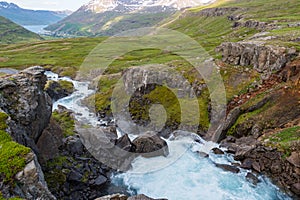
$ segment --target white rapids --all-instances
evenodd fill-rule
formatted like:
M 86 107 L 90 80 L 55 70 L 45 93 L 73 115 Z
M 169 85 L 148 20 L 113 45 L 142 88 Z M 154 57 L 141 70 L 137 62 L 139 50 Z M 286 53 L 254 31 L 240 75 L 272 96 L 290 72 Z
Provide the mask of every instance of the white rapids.
M 153 198 L 166 198 L 170 200 L 200 200 L 204 199 L 215 200 L 264 200 L 291 199 L 283 193 L 264 176 L 259 176 L 260 181 L 256 187 L 244 178 L 248 171 L 244 170 L 237 174 L 226 172 L 216 167 L 213 163 L 230 164 L 233 160 L 232 156 L 228 155 L 214 155 L 210 150 L 218 145 L 211 142 L 206 142 L 202 140 L 203 144 L 197 143 L 191 138 L 187 137 L 175 140 L 167 140 L 170 153 L 168 157 L 145 158 L 140 157 L 136 158 L 132 165 L 132 169 L 125 173 L 114 174 L 111 178 L 113 183 L 117 185 L 124 185 L 128 187 L 128 192 L 134 194 L 144 194 Z M 66 77 L 59 78 L 58 75 L 51 72 L 45 72 L 48 78 L 54 80 L 64 80 L 71 81 L 74 85 L 76 90 L 73 94 L 54 103 L 53 109 L 56 109 L 59 104 L 69 109 L 74 111 L 77 120 L 81 122 L 95 127 L 103 123 L 97 119 L 96 115 L 81 103 L 82 100 L 95 92 L 95 91 L 88 88 L 89 82 L 78 82 Z M 203 158 L 196 152 L 204 152 L 209 154 L 209 158 Z

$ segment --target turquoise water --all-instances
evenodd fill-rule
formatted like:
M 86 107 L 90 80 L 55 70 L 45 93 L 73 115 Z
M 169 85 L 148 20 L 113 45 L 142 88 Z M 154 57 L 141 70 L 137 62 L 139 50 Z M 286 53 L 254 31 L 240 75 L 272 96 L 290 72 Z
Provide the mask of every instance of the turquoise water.
M 210 153 L 210 149 L 217 144 L 209 143 L 199 144 L 187 138 L 176 141 L 167 141 L 170 149 L 170 154 L 167 158 L 163 157 L 151 158 L 152 159 L 137 158 L 133 165 L 133 169 L 126 173 L 119 174 L 112 177 L 115 184 L 123 184 L 127 185 L 131 193 L 145 194 L 153 198 L 167 198 L 170 200 L 200 200 L 204 199 L 215 200 L 262 200 L 291 199 L 284 194 L 266 178 L 262 176 L 259 177 L 260 183 L 256 186 L 247 181 L 245 177 L 247 173 L 246 169 L 237 174 L 230 173 L 216 167 L 213 162 L 225 164 L 229 164 L 232 159 L 229 155 L 224 155 L 218 156 Z M 205 152 L 210 154 L 210 158 L 204 158 L 199 155 L 197 151 Z
M 206 142 L 199 138 L 202 142 L 201 144 L 194 141 L 194 139 L 187 136 L 167 141 L 170 153 L 168 157 L 143 158 L 139 157 L 132 163 L 133 167 L 129 172 L 114 175 L 112 178 L 113 183 L 117 185 L 124 185 L 128 187 L 128 191 L 132 193 L 144 194 L 153 198 L 167 198 L 171 200 L 264 200 L 291 199 L 284 194 L 264 176 L 259 176 L 260 183 L 256 186 L 247 181 L 245 177 L 248 171 L 244 170 L 237 174 L 226 172 L 216 167 L 213 163 L 230 164 L 234 159 L 229 155 L 215 155 L 210 152 L 211 149 L 219 145 L 211 142 Z M 92 126 L 96 126 L 100 124 L 95 114 L 90 112 L 86 107 L 81 104 L 81 100 L 95 92 L 92 90 L 88 89 L 88 83 L 75 81 L 65 77 L 59 78 L 57 74 L 46 72 L 47 76 L 55 81 L 60 79 L 73 81 L 76 90 L 73 94 L 54 103 L 53 110 L 60 104 L 74 111 L 76 119 Z M 209 154 L 209 158 L 203 158 L 196 152 L 204 152 Z M 135 138 L 132 134 L 130 137 Z

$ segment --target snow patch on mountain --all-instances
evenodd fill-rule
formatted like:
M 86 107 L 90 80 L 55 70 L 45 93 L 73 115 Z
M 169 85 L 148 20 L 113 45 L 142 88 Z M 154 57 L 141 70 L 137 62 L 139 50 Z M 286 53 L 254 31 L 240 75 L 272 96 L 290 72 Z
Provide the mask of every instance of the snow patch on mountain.
M 92 0 L 87 4 L 83 6 L 84 10 L 93 12 L 100 13 L 108 11 L 120 11 L 121 9 L 129 11 L 141 10 L 154 7 L 159 7 L 163 8 L 166 7 L 174 9 L 179 9 L 198 6 L 209 3 L 215 1 L 213 0 Z

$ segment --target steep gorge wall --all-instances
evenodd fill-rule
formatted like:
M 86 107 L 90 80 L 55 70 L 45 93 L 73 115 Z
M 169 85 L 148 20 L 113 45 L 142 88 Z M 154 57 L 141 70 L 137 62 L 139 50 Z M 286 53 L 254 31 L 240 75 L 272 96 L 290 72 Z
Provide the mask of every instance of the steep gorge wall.
M 44 74 L 44 69 L 40 67 L 33 67 L 22 71 L 15 75 L 7 76 L 1 79 L 0 80 L 0 111 L 6 115 L 7 115 L 7 119 L 0 122 L 5 124 L 5 131 L 1 132 L 1 134 L 9 134 L 13 141 L 8 140 L 8 143 L 4 143 L 1 150 L 5 152 L 4 158 L 0 161 L 5 162 L 6 157 L 8 160 L 15 169 L 14 162 L 18 162 L 18 167 L 24 167 L 21 171 L 15 174 L 6 174 L 2 170 L 0 173 L 0 197 L 10 198 L 15 196 L 27 199 L 40 199 L 51 200 L 55 198 L 49 191 L 45 181 L 43 172 L 37 158 L 38 150 L 36 144 L 43 131 L 48 125 L 52 111 L 52 102 L 49 96 L 44 92 L 44 88 L 47 78 Z M 7 177 L 12 176 L 12 180 L 9 181 L 1 178 L 3 174 Z M 18 150 L 16 148 L 24 149 L 23 153 L 13 153 Z M 22 146 L 23 145 L 31 148 L 31 150 Z M 17 171 L 13 169 L 13 171 L 8 173 L 14 173 Z M 13 145 L 15 148 L 10 150 Z M 5 163 L 1 163 L 3 166 Z
M 44 130 L 48 125 L 52 111 L 52 102 L 50 97 L 44 91 L 44 87 L 48 78 L 44 74 L 44 69 L 40 67 L 33 67 L 22 71 L 15 75 L 10 76 L 0 80 L 0 108 L 10 116 L 8 123 L 11 134 L 15 141 L 32 149 L 37 152 L 36 143 Z

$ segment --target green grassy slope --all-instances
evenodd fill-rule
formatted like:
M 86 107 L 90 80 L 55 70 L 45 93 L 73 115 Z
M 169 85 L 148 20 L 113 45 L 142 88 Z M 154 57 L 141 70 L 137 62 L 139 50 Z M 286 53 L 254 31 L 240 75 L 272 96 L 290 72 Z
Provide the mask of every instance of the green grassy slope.
M 71 76 L 75 76 L 77 71 L 84 59 L 95 46 L 102 42 L 105 38 L 77 38 L 75 39 L 65 39 L 44 41 L 28 43 L 17 44 L 7 45 L 0 45 L 0 67 L 12 67 L 18 69 L 23 69 L 30 66 L 39 65 L 47 67 L 52 69 L 57 72 L 61 72 L 61 75 Z
M 38 35 L 29 31 L 22 27 L 5 18 L 0 16 L 0 44 L 14 43 L 28 41 L 41 40 L 42 38 Z
M 166 22 L 167 26 L 166 27 L 182 32 L 194 38 L 206 49 L 212 54 L 215 54 L 214 49 L 223 42 L 233 42 L 248 39 L 259 31 L 253 28 L 247 28 L 243 27 L 239 28 L 232 28 L 234 22 L 227 19 L 229 15 L 240 15 L 243 17 L 242 21 L 253 20 L 261 22 L 266 22 L 278 25 L 280 29 L 270 30 L 266 36 L 278 36 L 269 43 L 287 46 L 293 46 L 300 50 L 299 42 L 292 41 L 300 37 L 300 27 L 289 27 L 288 24 L 296 23 L 300 21 L 300 1 L 296 0 L 290 0 L 286 1 L 282 0 L 251 0 L 253 1 L 245 0 L 220 0 L 208 6 L 199 7 L 190 9 L 183 14 L 178 19 L 171 23 Z M 204 9 L 211 8 L 215 8 L 218 7 L 235 7 L 240 9 L 234 12 L 225 14 L 224 16 L 213 17 L 200 16 L 196 14 L 200 12 Z
M 215 48 L 223 42 L 231 41 L 235 42 L 249 39 L 255 34 L 262 31 L 254 28 L 249 28 L 243 27 L 233 28 L 234 22 L 228 19 L 228 15 L 243 15 L 243 21 L 250 20 L 273 23 L 281 27 L 279 29 L 269 30 L 266 36 L 275 36 L 276 38 L 266 42 L 277 45 L 293 46 L 300 50 L 300 44 L 295 40 L 300 37 L 299 27 L 289 27 L 288 24 L 293 24 L 300 21 L 300 2 L 297 0 L 280 1 L 276 0 L 250 0 L 228 1 L 220 0 L 213 4 L 208 6 L 190 9 L 174 19 L 166 20 L 164 27 L 179 31 L 192 37 L 215 58 L 219 61 L 220 55 L 215 52 Z M 93 48 L 106 38 L 79 38 L 71 39 L 37 42 L 30 44 L 8 45 L 0 45 L 0 67 L 9 67 L 22 68 L 34 65 L 39 65 L 46 66 L 53 69 L 57 72 L 62 72 L 61 75 L 74 76 L 84 59 Z M 176 69 L 181 72 L 191 83 L 195 81 L 196 77 L 192 66 L 178 56 L 168 52 L 156 49 L 145 49 L 137 51 L 131 52 L 115 60 L 105 72 L 107 76 L 115 77 L 126 68 L 133 66 L 138 66 L 155 63 L 165 64 Z M 236 95 L 246 93 L 251 86 L 252 81 L 260 81 L 259 75 L 254 71 L 240 67 L 234 67 L 221 63 L 220 71 L 223 78 L 226 89 L 228 103 Z M 103 82 L 105 82 L 105 90 L 100 89 L 96 95 L 96 107 L 98 111 L 103 111 L 107 112 L 110 102 L 110 96 L 116 81 L 113 77 L 107 81 L 100 81 L 99 88 L 103 88 Z M 206 8 L 213 8 L 216 7 L 235 7 L 240 8 L 236 11 L 215 17 L 201 15 L 201 11 Z M 203 127 L 208 127 L 208 117 L 207 110 L 208 96 L 206 91 L 199 99 L 201 106 L 201 111 L 206 118 L 200 122 Z M 162 99 L 157 96 L 160 92 L 156 90 L 147 96 L 149 100 Z M 161 103 L 167 105 L 174 105 L 171 101 Z M 176 116 L 177 110 L 172 110 L 173 115 Z M 143 113 L 138 113 L 139 116 L 144 117 Z

